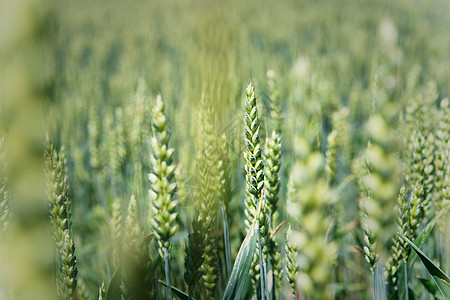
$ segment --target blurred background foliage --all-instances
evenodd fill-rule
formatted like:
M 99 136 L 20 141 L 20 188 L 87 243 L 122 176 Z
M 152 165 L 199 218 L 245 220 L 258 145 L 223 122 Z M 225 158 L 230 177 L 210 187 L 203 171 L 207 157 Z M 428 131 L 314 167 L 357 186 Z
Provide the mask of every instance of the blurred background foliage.
M 404 111 L 415 94 L 421 93 L 431 79 L 435 82 L 437 100 L 448 96 L 450 84 L 450 2 L 446 0 L 419 1 L 413 0 L 385 1 L 342 0 L 338 1 L 312 0 L 206 1 L 183 0 L 151 1 L 90 1 L 0 0 L 0 89 L 2 133 L 8 142 L 8 173 L 15 221 L 21 225 L 8 243 L 2 243 L 0 280 L 17 291 L 23 282 L 31 283 L 23 293 L 44 289 L 50 282 L 51 257 L 37 264 L 37 253 L 50 253 L 48 239 L 41 166 L 46 132 L 56 144 L 65 146 L 72 210 L 72 220 L 79 275 L 92 296 L 103 282 L 108 283 L 113 275 L 111 226 L 114 200 L 119 199 L 123 216 L 131 196 L 135 195 L 145 233 L 149 234 L 151 217 L 148 198 L 150 161 L 151 111 L 157 93 L 162 93 L 170 126 L 171 142 L 178 168 L 179 228 L 172 241 L 173 274 L 182 274 L 185 242 L 194 210 L 193 201 L 198 185 L 195 156 L 202 139 L 200 113 L 207 102 L 219 136 L 224 132 L 231 147 L 232 199 L 230 205 L 230 236 L 233 259 L 245 234 L 243 222 L 244 175 L 242 153 L 244 148 L 243 127 L 244 86 L 250 81 L 255 82 L 263 130 L 262 141 L 276 125 L 270 115 L 272 96 L 267 71 L 274 70 L 282 114 L 283 162 L 280 207 L 276 224 L 290 218 L 294 231 L 302 229 L 299 204 L 287 202 L 288 174 L 306 169 L 303 165 L 313 164 L 305 182 L 292 182 L 293 187 L 313 189 L 309 180 L 322 189 L 323 182 L 314 172 L 322 167 L 309 158 L 316 151 L 325 154 L 328 134 L 345 117 L 340 134 L 348 134 L 337 169 L 335 182 L 341 182 L 352 173 L 351 161 L 366 149 L 370 135 L 363 128 L 370 115 L 377 112 L 373 91 L 383 85 L 387 86 L 399 111 Z M 340 287 L 355 299 L 367 297 L 367 273 L 362 256 L 348 246 L 360 243 L 361 228 L 356 227 L 356 231 L 339 243 L 347 252 L 340 260 L 356 257 L 348 266 L 352 271 L 348 285 Z M 342 224 L 347 224 L 359 216 L 356 185 L 352 183 L 343 192 Z M 173 285 L 184 288 L 183 277 L 174 275 Z M 34 299 L 51 299 L 51 288 Z M 10 276 L 6 261 L 18 271 L 17 276 Z M 382 84 L 376 84 L 377 75 L 385 79 Z M 31 299 L 25 294 L 18 299 Z

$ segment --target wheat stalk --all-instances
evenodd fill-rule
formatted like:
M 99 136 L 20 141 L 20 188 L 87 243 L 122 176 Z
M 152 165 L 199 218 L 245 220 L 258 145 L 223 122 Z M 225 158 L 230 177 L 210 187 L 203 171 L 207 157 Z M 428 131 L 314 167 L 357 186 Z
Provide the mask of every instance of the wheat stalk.
M 71 235 L 70 212 L 70 200 L 68 197 L 68 185 L 65 167 L 65 158 L 63 149 L 58 153 L 52 143 L 48 142 L 45 154 L 45 170 L 48 195 L 50 206 L 50 218 L 52 226 L 53 236 L 56 243 L 58 293 L 63 299 L 75 299 L 75 291 L 77 283 L 77 271 L 74 240 Z

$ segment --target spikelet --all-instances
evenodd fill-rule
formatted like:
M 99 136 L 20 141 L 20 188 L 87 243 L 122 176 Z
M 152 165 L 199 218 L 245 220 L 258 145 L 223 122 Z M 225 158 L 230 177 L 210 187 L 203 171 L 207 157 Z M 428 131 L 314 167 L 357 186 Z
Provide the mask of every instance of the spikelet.
M 163 249 L 169 249 L 171 236 L 172 237 L 177 229 L 176 219 L 177 215 L 176 209 L 178 204 L 175 198 L 176 185 L 175 174 L 175 166 L 173 163 L 173 156 L 174 150 L 168 147 L 169 139 L 168 125 L 164 113 L 164 104 L 159 94 L 156 98 L 156 102 L 152 111 L 154 136 L 150 139 L 153 152 L 151 159 L 152 168 L 148 176 L 151 184 L 151 188 L 149 192 L 151 200 L 152 216 L 151 222 L 153 227 L 154 234 L 158 241 L 161 256 L 163 256 Z
M 222 217 L 223 239 L 223 246 L 225 261 L 225 276 L 227 277 L 230 275 L 232 266 L 230 238 L 230 230 L 229 221 L 230 223 L 229 205 L 232 197 L 231 184 L 231 170 L 230 161 L 229 144 L 227 139 L 227 135 L 223 133 L 219 142 L 220 144 L 218 151 L 219 165 L 218 167 L 219 171 L 219 193 L 220 209 Z
M 274 214 L 278 208 L 280 184 L 281 153 L 281 139 L 279 135 L 276 131 L 272 131 L 271 139 L 266 144 L 264 159 L 265 161 L 265 191 L 263 197 L 265 197 L 266 212 L 269 216 L 268 223 L 271 233 L 273 229 L 273 224 Z M 269 239 L 268 243 L 266 259 L 270 261 L 272 268 L 274 284 L 281 282 L 281 259 L 277 243 L 274 239 Z
M 387 257 L 386 249 L 395 232 L 395 201 L 401 180 L 401 166 L 395 151 L 397 143 L 397 138 L 392 128 L 388 127 L 385 119 L 380 115 L 376 115 L 371 117 L 367 125 L 368 130 L 373 142 L 367 149 L 364 154 L 364 159 L 370 171 L 362 177 L 362 183 L 368 192 L 368 197 L 362 197 L 361 206 L 367 217 L 366 221 L 371 234 L 376 242 L 376 251 L 384 257 Z
M 113 203 L 113 204 L 110 228 L 111 232 L 112 250 L 112 254 L 113 264 L 116 269 L 119 265 L 121 257 L 122 248 L 123 230 L 123 226 L 120 199 L 116 198 Z
M 291 240 L 291 235 L 292 233 L 290 227 L 289 228 L 286 235 L 285 250 L 285 254 L 286 252 L 285 258 L 286 262 L 285 263 L 286 269 L 285 269 L 287 280 L 291 287 L 292 298 L 293 300 L 297 299 L 296 296 L 296 285 L 299 269 L 297 262 L 297 252 L 296 247 L 292 245 Z
M 201 278 L 203 274 L 201 267 L 204 260 L 203 252 L 204 248 L 204 240 L 201 225 L 198 220 L 194 218 L 192 225 L 192 230 L 188 236 L 188 243 L 185 250 L 186 254 L 185 261 L 185 270 L 184 277 L 186 284 L 188 287 L 188 295 L 193 298 L 194 294 L 195 287 L 197 283 Z
M 245 115 L 244 119 L 245 125 L 244 133 L 245 131 L 246 151 L 244 152 L 246 176 L 246 183 L 248 194 L 246 203 L 247 227 L 249 227 L 255 216 L 258 201 L 259 201 L 264 184 L 264 164 L 262 158 L 262 150 L 259 133 L 260 127 L 256 104 L 256 98 L 254 88 L 250 82 L 246 90 L 245 107 Z
M 404 233 L 402 230 L 403 235 L 407 237 L 411 240 L 414 240 L 417 236 L 417 232 L 423 218 L 426 212 L 425 208 L 426 202 L 425 204 L 422 198 L 423 192 L 423 187 L 419 185 L 414 185 L 411 190 L 409 202 L 407 206 L 408 214 L 407 225 L 407 229 Z M 406 260 L 409 256 L 411 250 L 407 244 L 404 244 L 403 258 Z
M 150 157 L 151 171 L 148 175 L 151 186 L 149 193 L 152 213 L 151 224 L 159 246 L 158 250 L 165 263 L 165 273 L 167 288 L 166 298 L 171 299 L 170 268 L 169 258 L 170 254 L 170 240 L 177 230 L 177 226 L 176 222 L 177 216 L 177 208 L 178 202 L 175 198 L 176 188 L 177 186 L 175 176 L 176 171 L 173 162 L 173 158 L 174 150 L 170 148 L 168 144 L 170 137 L 168 125 L 164 111 L 164 104 L 160 95 L 156 97 L 155 105 L 152 110 L 153 126 L 153 136 L 150 142 L 153 152 Z
M 220 178 L 220 196 L 219 198 L 225 209 L 228 213 L 229 202 L 230 204 L 232 194 L 231 189 L 231 172 L 229 146 L 226 134 L 222 134 L 220 142 L 219 162 Z
M 246 225 L 248 229 L 255 216 L 257 217 L 259 225 L 259 233 L 261 245 L 261 249 L 257 245 L 257 251 L 255 256 L 254 254 L 250 275 L 255 288 L 259 279 L 262 289 L 260 292 L 265 294 L 267 291 L 265 278 L 258 278 L 258 274 L 262 275 L 266 275 L 266 267 L 265 263 L 267 260 L 269 236 L 268 212 L 264 197 L 262 197 L 262 192 L 265 183 L 264 168 L 264 162 L 262 158 L 262 150 L 259 133 L 260 127 L 259 119 L 257 110 L 255 90 L 253 86 L 250 82 L 246 90 L 245 105 L 244 128 L 246 147 L 246 151 L 244 151 L 246 178 Z M 262 201 L 260 216 L 256 216 L 256 209 L 260 200 Z
M 270 254 L 269 258 L 272 269 L 273 277 L 272 275 L 273 285 L 273 290 L 275 290 L 277 286 L 281 286 L 283 273 L 282 272 L 282 262 L 281 249 L 280 244 L 276 241 L 274 237 L 272 237 L 269 241 L 269 246 L 268 244 Z
M 149 169 L 150 161 L 148 154 L 151 149 L 148 137 L 152 135 L 152 131 L 151 108 L 149 98 L 147 95 L 147 88 L 144 79 L 139 78 L 135 94 L 132 97 L 130 105 L 127 106 L 127 115 L 129 127 L 128 138 L 131 159 L 133 163 L 134 175 L 134 185 L 133 189 L 138 197 L 142 197 L 141 192 L 147 189 L 148 185 L 145 178 L 142 174 L 146 173 L 142 171 Z
M 123 109 L 121 108 L 116 108 L 115 112 L 116 127 L 115 125 L 116 147 L 116 151 L 117 159 L 120 164 L 123 164 L 125 160 L 127 153 L 126 125 L 125 123 Z
M 328 142 L 328 144 L 326 154 L 326 159 L 325 170 L 327 178 L 328 183 L 331 187 L 336 181 L 337 173 L 337 149 L 338 151 L 337 131 L 333 130 L 334 131 L 331 131 L 327 138 Z
M 375 240 L 369 226 L 367 213 L 365 209 L 364 203 L 370 198 L 370 194 L 365 185 L 363 179 L 368 173 L 366 164 L 362 158 L 358 158 L 354 160 L 352 168 L 353 168 L 353 173 L 357 179 L 357 183 L 359 192 L 359 197 L 360 219 L 361 225 L 363 232 L 363 250 L 365 259 L 368 264 L 371 271 L 373 273 L 375 272 L 376 264 L 379 257 L 377 253 L 375 252 L 376 246 Z
M 349 122 L 349 110 L 346 106 L 337 111 L 332 114 L 332 120 L 333 130 L 337 132 L 338 137 L 336 141 L 337 147 L 342 155 L 342 163 L 345 171 L 350 171 L 351 167 L 351 163 L 355 153 L 356 146 L 354 142 L 355 138 L 353 136 L 353 130 Z
M 396 298 L 398 275 L 398 272 L 400 265 L 401 260 L 405 257 L 406 243 L 400 236 L 396 235 L 392 241 L 392 245 L 390 251 L 390 255 L 386 263 L 386 278 L 389 298 L 393 300 L 395 296 Z M 407 193 L 405 186 L 402 186 L 398 196 L 397 203 L 397 218 L 398 232 L 406 236 L 408 235 L 408 231 L 409 226 L 408 222 L 410 217 L 409 205 L 407 201 Z
M 362 179 L 362 183 L 369 192 L 369 196 L 361 202 L 362 208 L 367 215 L 367 225 L 375 242 L 377 253 L 383 261 L 387 258 L 386 250 L 396 231 L 395 212 L 396 199 L 402 182 L 403 176 L 402 164 L 399 158 L 398 152 L 400 145 L 401 137 L 397 129 L 401 126 L 401 111 L 399 103 L 401 82 L 397 71 L 402 61 L 402 54 L 397 42 L 397 30 L 391 20 L 387 19 L 380 24 L 381 51 L 380 56 L 381 63 L 376 68 L 372 88 L 372 114 L 364 127 L 368 134 L 369 140 L 369 145 L 363 154 L 363 158 L 368 167 L 369 171 Z M 391 35 L 387 32 L 396 33 Z
M 277 82 L 277 77 L 276 73 L 272 70 L 268 70 L 266 74 L 268 86 L 268 90 L 270 109 L 270 118 L 273 124 L 272 129 L 279 134 L 281 134 L 283 121 L 281 104 L 280 93 Z
M 291 196 L 298 205 L 298 215 L 296 220 L 298 224 L 291 242 L 295 245 L 298 250 L 301 280 L 299 282 L 300 288 L 306 295 L 319 299 L 324 299 L 331 296 L 329 286 L 332 274 L 332 267 L 336 258 L 336 246 L 333 241 L 329 241 L 328 232 L 332 224 L 332 220 L 329 213 L 332 202 L 332 193 L 323 175 L 324 163 L 324 158 L 319 152 L 312 152 L 307 157 L 305 161 L 298 160 L 296 164 L 291 171 L 290 176 L 292 183 L 292 187 Z
M 67 178 L 65 172 L 65 159 L 63 149 L 59 153 L 49 141 L 47 147 L 45 154 L 45 170 L 48 195 L 50 206 L 50 218 L 52 226 L 53 236 L 56 243 L 58 293 L 63 299 L 74 299 L 77 282 L 77 271 L 74 241 L 71 236 L 70 211 L 70 201 L 68 197 L 68 187 Z
M 409 140 L 406 143 L 407 154 L 404 154 L 408 167 L 406 178 L 410 187 L 417 186 L 421 186 L 422 193 L 419 197 L 423 207 L 424 212 L 422 218 L 431 218 L 430 212 L 432 211 L 432 200 L 435 188 L 436 181 L 436 167 L 440 164 L 434 160 L 439 156 L 438 143 L 434 132 L 438 122 L 435 121 L 440 118 L 430 118 L 430 116 L 439 115 L 435 105 L 435 101 L 437 97 L 437 89 L 435 83 L 430 82 L 422 92 L 412 99 L 406 109 L 406 135 Z
M 218 167 L 219 163 L 216 134 L 213 122 L 214 111 L 204 102 L 204 110 L 200 116 L 202 132 L 202 138 L 199 152 L 196 159 L 197 167 L 199 174 L 199 189 L 196 196 L 198 205 L 200 209 L 199 220 L 201 222 L 203 237 L 205 242 L 204 246 L 203 277 L 204 284 L 208 292 L 208 299 L 214 299 L 216 296 L 216 286 L 220 275 L 217 248 L 217 239 L 216 234 L 218 210 L 219 200 L 221 192 L 220 187 L 220 178 L 221 174 Z
M 415 129 L 409 145 L 410 151 L 409 150 L 410 155 L 409 168 L 410 166 L 409 175 L 407 178 L 409 182 L 409 186 L 422 186 L 421 195 L 418 196 L 421 199 L 424 212 L 421 214 L 421 218 L 427 216 L 432 204 L 431 199 L 433 194 L 434 184 L 434 154 L 435 156 L 434 139 L 432 134 L 428 134 L 427 138 L 424 137 L 421 131 Z M 423 220 L 420 218 L 419 223 Z
M 100 169 L 102 166 L 102 157 L 100 151 L 100 146 L 101 130 L 100 123 L 97 112 L 96 113 L 95 109 L 92 105 L 89 111 L 88 134 L 89 159 L 89 163 L 92 168 L 96 170 Z
M 102 151 L 104 156 L 108 158 L 108 163 L 106 167 L 107 169 L 108 180 L 112 190 L 116 190 L 118 184 L 118 180 L 120 173 L 120 168 L 121 164 L 118 155 L 117 146 L 117 137 L 114 126 L 113 114 L 107 114 L 103 121 L 103 127 L 106 134 L 105 141 L 102 145 L 103 147 Z
M 440 110 L 438 116 L 438 122 L 435 141 L 436 145 L 436 154 L 434 162 L 435 168 L 435 174 L 436 178 L 435 183 L 436 187 L 435 192 L 436 206 L 437 210 L 441 210 L 446 204 L 450 202 L 450 151 L 450 107 L 448 97 L 440 102 Z
M 270 223 L 271 223 L 273 215 L 276 211 L 278 207 L 280 184 L 281 153 L 281 138 L 277 132 L 273 131 L 270 139 L 266 145 L 265 154 L 265 177 L 264 175 L 265 183 L 265 189 L 264 196 L 266 201 L 267 209 L 270 215 Z

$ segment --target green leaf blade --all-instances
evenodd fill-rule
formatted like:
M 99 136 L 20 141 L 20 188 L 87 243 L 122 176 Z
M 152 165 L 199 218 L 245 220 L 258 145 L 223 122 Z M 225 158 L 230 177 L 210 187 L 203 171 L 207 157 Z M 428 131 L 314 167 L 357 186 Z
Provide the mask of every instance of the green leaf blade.
M 121 300 L 121 291 L 120 286 L 121 278 L 120 273 L 120 268 L 121 267 L 117 268 L 113 275 L 110 282 L 106 293 L 105 300 Z
M 179 299 L 184 300 L 195 300 L 195 299 L 191 297 L 187 294 L 179 289 L 173 286 L 171 286 L 172 293 L 173 292 Z M 167 284 L 164 282 L 160 280 L 158 280 L 158 282 L 167 288 Z
M 231 275 L 224 293 L 223 300 L 242 299 L 244 298 L 249 282 L 249 272 L 253 258 L 253 256 L 256 250 L 257 231 L 256 230 L 256 218 L 253 223 L 249 229 L 247 234 L 240 248 L 234 265 L 232 271 Z
M 405 240 L 414 250 L 432 277 L 441 293 L 444 297 L 446 299 L 450 300 L 450 280 L 444 272 L 432 262 L 432 260 L 425 255 L 417 246 L 406 237 L 402 236 Z

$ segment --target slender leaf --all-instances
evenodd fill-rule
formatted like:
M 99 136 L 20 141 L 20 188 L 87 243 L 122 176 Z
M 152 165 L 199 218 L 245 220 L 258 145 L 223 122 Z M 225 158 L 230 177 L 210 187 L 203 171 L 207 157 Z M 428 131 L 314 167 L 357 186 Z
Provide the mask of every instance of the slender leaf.
M 195 300 L 194 298 L 190 298 L 189 295 L 177 288 L 173 286 L 171 286 L 171 289 L 174 294 L 179 298 L 182 300 Z M 158 280 L 158 282 L 167 288 L 167 284 L 161 280 Z
M 446 207 L 437 213 L 435 216 L 427 225 L 417 237 L 414 241 L 414 243 L 417 247 L 421 248 L 424 244 L 428 237 L 431 233 L 433 229 L 440 217 L 446 213 L 447 213 L 448 207 Z
M 418 279 L 425 288 L 429 293 L 435 296 L 437 292 L 437 288 L 435 284 L 431 281 L 427 279 L 420 277 L 418 277 Z
M 246 290 L 249 283 L 249 272 L 253 258 L 253 256 L 256 250 L 257 233 L 256 226 L 256 218 L 252 224 L 248 231 L 246 236 L 240 248 L 229 280 L 222 300 L 243 299 L 245 296 Z
M 112 278 L 110 282 L 106 293 L 105 300 L 121 300 L 121 295 L 120 284 L 121 280 L 120 271 L 120 266 L 119 266 L 114 273 Z
M 440 217 L 445 214 L 448 208 L 444 208 L 435 215 L 435 216 L 419 234 L 414 241 L 415 245 L 420 248 L 424 245 L 427 239 L 433 230 Z M 404 270 L 403 261 L 399 265 L 398 281 L 397 286 L 399 287 L 398 291 L 400 299 L 406 299 L 406 293 L 404 288 L 405 284 L 404 279 Z M 416 252 L 412 252 L 408 260 L 408 273 L 412 273 L 413 266 L 417 258 Z
M 450 300 L 450 280 L 444 272 L 432 262 L 432 260 L 425 255 L 419 248 L 406 237 L 402 236 L 409 245 L 413 248 L 432 277 L 440 291 L 444 297 L 446 299 Z
M 413 300 L 417 299 L 417 297 L 414 290 L 410 288 L 408 288 L 408 300 Z

